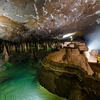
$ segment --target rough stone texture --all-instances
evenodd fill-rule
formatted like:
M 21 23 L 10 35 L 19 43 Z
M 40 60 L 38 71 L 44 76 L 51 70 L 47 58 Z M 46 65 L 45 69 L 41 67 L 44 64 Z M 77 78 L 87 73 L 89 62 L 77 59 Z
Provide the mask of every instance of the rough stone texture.
M 88 51 L 84 52 L 84 53 L 88 60 L 88 62 L 97 63 L 97 56 L 99 55 L 98 50 L 93 50 L 90 52 Z
M 87 76 L 87 73 L 83 70 L 79 68 L 78 67 L 73 65 L 74 66 L 69 65 L 65 65 L 61 64 L 62 65 L 57 64 L 45 59 L 43 63 L 43 67 L 41 68 L 39 74 L 39 78 L 38 76 L 40 84 L 43 86 L 51 92 L 59 95 L 60 96 L 64 97 L 69 98 L 71 94 L 69 93 L 72 91 L 74 90 L 72 89 L 77 89 L 75 90 L 79 89 L 78 85 L 79 81 L 81 81 L 83 76 L 86 74 Z M 80 98 L 80 94 L 78 97 L 77 94 L 75 94 L 75 96 L 76 98 Z M 71 100 L 77 100 L 77 99 L 68 99 Z M 78 99 L 80 100 L 85 100 L 83 99 Z M 49 64 L 49 68 L 48 66 Z
M 60 49 L 60 51 L 55 52 L 48 55 L 46 58 L 55 62 L 60 62 L 65 54 L 66 54 L 66 50 L 64 49 Z
M 79 50 L 85 52 L 83 51 L 88 51 L 88 46 L 87 48 L 86 43 L 79 41 L 72 41 L 72 43 L 70 42 L 65 42 L 61 44 L 62 48 L 67 47 L 71 47 L 71 43 L 73 47 L 76 45 L 79 47 Z
M 67 61 L 67 63 L 60 63 L 56 61 L 58 61 L 63 57 L 60 55 L 60 59 L 59 60 L 54 59 L 58 56 L 58 51 L 54 53 L 54 56 L 53 53 L 49 54 L 47 57 L 46 56 L 42 62 L 42 67 L 40 69 L 38 77 L 40 84 L 44 87 L 51 92 L 63 97 L 65 97 L 69 100 L 100 100 L 100 79 L 97 77 L 91 76 L 89 75 L 92 71 L 90 67 L 88 64 L 85 66 L 84 64 L 84 66 L 85 68 L 80 67 L 74 64 L 76 63 L 69 61 L 70 63 L 70 65 Z M 68 54 L 65 56 L 65 60 L 68 60 L 66 57 L 70 57 L 70 60 L 72 59 L 71 57 L 74 56 L 76 57 L 77 63 L 81 60 L 83 60 L 84 62 L 85 58 L 82 56 L 81 56 L 79 51 L 78 50 L 78 49 L 73 50 L 68 49 Z M 85 70 L 86 67 L 87 65 L 88 69 L 89 67 L 89 70 Z M 81 57 L 81 59 L 80 58 L 78 62 L 78 57 Z M 85 63 L 88 61 L 86 59 Z M 61 53 L 61 51 L 59 51 L 59 53 Z
M 88 74 L 91 75 L 93 74 L 93 72 L 88 63 L 88 61 L 86 57 L 82 54 L 80 54 L 80 52 L 78 48 L 68 48 L 66 49 L 62 49 L 59 51 L 49 54 L 46 58 L 53 61 L 53 62 L 64 63 L 69 64 L 73 64 L 78 66 L 82 68 L 86 71 L 87 71 Z
M 93 50 L 89 53 L 93 56 L 96 56 L 96 58 L 99 53 L 99 51 L 97 50 Z
M 12 24 L 12 22 L 5 21 L 5 17 L 10 18 L 9 20 L 17 22 L 21 22 L 17 27 L 24 27 L 24 29 L 28 28 L 30 31 L 24 33 L 31 33 L 39 38 L 46 38 L 50 37 L 55 36 L 55 37 L 60 35 L 60 36 L 69 32 L 73 32 L 79 30 L 85 30 L 89 29 L 86 27 L 89 27 L 100 24 L 100 4 L 100 0 L 0 0 L 0 14 L 3 18 L 4 21 L 2 23 L 0 19 L 0 26 L 4 27 L 2 31 L 2 27 L 0 30 L 0 34 L 1 32 L 0 38 L 2 38 L 7 40 L 14 39 L 16 36 L 17 38 L 16 30 L 19 35 L 20 33 L 22 37 L 25 38 L 26 34 L 22 35 L 22 29 L 14 28 L 13 29 L 14 24 Z M 6 27 L 7 29 L 7 31 L 5 31 L 5 23 L 8 23 Z M 83 33 L 81 32 L 77 32 L 77 34 L 81 35 Z M 9 27 L 9 23 L 13 25 L 10 27 Z M 6 34 L 8 30 L 10 30 L 8 33 L 10 34 Z M 24 26 L 21 24 L 24 23 Z M 29 38 L 29 34 L 28 35 L 27 37 Z M 14 34 L 13 36 L 10 35 Z M 4 35 L 3 37 L 1 36 Z M 14 26 L 16 27 L 16 25 Z
M 74 47 L 74 49 L 70 48 L 66 50 L 66 54 L 65 54 L 62 62 L 66 63 L 67 64 L 73 64 L 78 66 L 82 68 L 86 71 L 87 71 L 88 74 L 91 75 L 93 74 L 93 72 L 88 63 L 88 61 L 86 57 L 82 54 L 80 54 L 80 52 L 78 48 L 75 49 Z

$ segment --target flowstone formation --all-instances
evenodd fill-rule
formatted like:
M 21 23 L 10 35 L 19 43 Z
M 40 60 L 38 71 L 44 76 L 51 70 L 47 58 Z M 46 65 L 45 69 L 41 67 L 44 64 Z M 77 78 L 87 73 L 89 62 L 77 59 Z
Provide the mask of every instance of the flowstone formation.
M 38 76 L 40 84 L 48 90 L 53 93 L 66 98 L 69 100 L 100 100 L 100 88 L 99 83 L 100 85 L 100 79 L 96 77 L 93 76 L 94 72 L 93 71 L 89 65 L 85 56 L 84 57 L 84 53 L 80 53 L 80 51 L 77 47 L 71 48 L 72 47 L 69 47 L 62 49 L 53 53 L 47 54 L 49 55 L 45 57 L 42 62 L 42 67 L 40 69 L 39 76 Z

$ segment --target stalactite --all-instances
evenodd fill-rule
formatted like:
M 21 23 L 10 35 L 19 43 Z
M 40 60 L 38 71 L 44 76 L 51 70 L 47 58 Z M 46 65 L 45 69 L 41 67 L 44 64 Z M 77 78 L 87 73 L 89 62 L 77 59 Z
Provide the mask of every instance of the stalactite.
M 22 45 L 20 43 L 20 52 L 24 51 L 22 49 Z
M 46 45 L 46 49 L 48 52 L 49 47 L 47 42 Z

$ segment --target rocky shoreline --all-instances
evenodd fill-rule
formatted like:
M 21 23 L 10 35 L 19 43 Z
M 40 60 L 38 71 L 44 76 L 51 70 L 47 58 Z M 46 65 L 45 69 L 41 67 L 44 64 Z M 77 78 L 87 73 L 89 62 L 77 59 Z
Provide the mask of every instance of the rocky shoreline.
M 40 69 L 38 77 L 40 84 L 44 87 L 51 92 L 60 96 L 63 97 L 67 98 L 69 100 L 100 100 L 100 88 L 99 83 L 100 85 L 100 79 L 88 74 L 88 72 L 81 67 L 74 64 L 62 63 L 55 62 L 52 59 L 56 59 L 54 58 L 55 57 L 54 55 L 51 60 L 47 58 L 52 54 L 48 54 L 50 55 L 46 56 L 42 62 L 42 67 Z M 56 51 L 59 52 L 61 51 Z

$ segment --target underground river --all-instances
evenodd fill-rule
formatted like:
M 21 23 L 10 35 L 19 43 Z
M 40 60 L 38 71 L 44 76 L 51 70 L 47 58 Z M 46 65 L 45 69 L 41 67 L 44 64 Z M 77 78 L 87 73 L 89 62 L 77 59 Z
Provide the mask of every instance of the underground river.
M 8 63 L 2 66 L 5 70 L 1 70 L 0 73 L 0 100 L 67 100 L 65 99 L 60 97 L 49 92 L 40 85 L 38 81 L 38 72 L 40 65 L 37 61 L 37 64 L 35 61 L 31 60 L 26 60 L 28 61 L 13 63 Z

